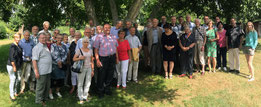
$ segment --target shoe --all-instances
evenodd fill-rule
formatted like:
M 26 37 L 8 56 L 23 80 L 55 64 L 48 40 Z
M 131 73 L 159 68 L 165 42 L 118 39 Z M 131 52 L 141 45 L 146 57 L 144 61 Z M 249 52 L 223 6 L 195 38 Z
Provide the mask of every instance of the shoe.
M 189 79 L 192 79 L 194 77 L 191 75 L 190 74 Z
M 12 98 L 11 96 L 10 99 L 12 102 L 16 101 L 16 98 L 14 97 Z
M 61 98 L 63 96 L 59 93 L 61 92 L 58 92 L 56 93 L 59 98 Z
M 168 76 L 165 76 L 165 79 L 168 79 Z
M 202 77 L 204 74 L 205 76 L 205 72 L 201 72 Z
M 255 80 L 254 77 L 251 78 L 247 81 L 251 82 L 249 81 L 254 81 Z
M 80 105 L 84 104 L 84 101 L 80 101 L 79 104 L 82 104 Z
M 239 70 L 235 70 L 235 73 L 238 74 L 241 72 Z
M 49 97 L 52 101 L 54 99 L 53 94 L 49 94 Z
M 126 87 L 122 87 L 122 89 L 126 89 Z
M 186 74 L 183 74 L 179 75 L 179 77 L 183 77 L 187 75 Z
M 222 68 L 224 69 L 222 70 L 227 71 L 227 68 L 225 67 Z
M 221 70 L 221 66 L 220 68 L 219 66 L 217 70 Z
M 251 79 L 252 77 L 252 75 L 249 75 L 248 78 Z
M 136 83 L 138 83 L 138 80 L 133 81 Z
M 121 86 L 117 85 L 117 89 L 121 88 L 119 87 Z
M 229 70 L 230 73 L 234 73 L 236 71 L 234 70 Z
M 213 72 L 214 73 L 216 73 L 215 69 Z
M 171 75 L 170 74 L 169 79 L 172 79 L 174 77 Z

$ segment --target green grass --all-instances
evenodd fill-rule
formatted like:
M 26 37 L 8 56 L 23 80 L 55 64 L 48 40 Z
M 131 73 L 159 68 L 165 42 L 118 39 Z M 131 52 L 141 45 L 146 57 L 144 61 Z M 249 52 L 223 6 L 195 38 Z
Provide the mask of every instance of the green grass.
M 248 73 L 248 68 L 247 68 L 244 56 L 241 51 L 240 58 L 241 74 L 239 75 L 223 72 L 212 73 L 208 73 L 204 76 L 200 76 L 199 74 L 194 74 L 195 78 L 191 80 L 187 78 L 179 78 L 176 74 L 172 80 L 166 80 L 161 76 L 148 74 L 149 71 L 144 71 L 144 67 L 140 66 L 139 76 L 139 83 L 127 83 L 128 86 L 126 90 L 118 89 L 113 88 L 113 96 L 106 96 L 103 99 L 99 99 L 95 96 L 91 95 L 90 102 L 86 103 L 83 105 L 78 105 L 77 102 L 78 100 L 75 95 L 68 94 L 68 88 L 63 88 L 62 91 L 63 98 L 57 98 L 55 95 L 55 99 L 47 102 L 47 106 L 62 106 L 66 107 L 83 106 L 118 107 L 124 106 L 129 107 L 129 106 L 148 107 L 152 106 L 163 107 L 177 107 L 179 106 L 194 107 L 256 107 L 261 106 L 261 65 L 261 48 L 260 43 L 255 54 L 254 64 L 256 75 L 256 80 L 252 82 L 248 82 L 246 77 Z M 7 40 L 0 40 L 0 96 L 0 103 L 1 107 L 7 107 L 11 106 L 22 107 L 30 107 L 39 106 L 34 103 L 35 95 L 31 92 L 27 92 L 17 98 L 18 100 L 12 103 L 9 99 L 9 78 L 6 69 L 6 61 L 7 61 L 9 45 L 13 41 Z M 259 39 L 259 44 L 261 41 Z

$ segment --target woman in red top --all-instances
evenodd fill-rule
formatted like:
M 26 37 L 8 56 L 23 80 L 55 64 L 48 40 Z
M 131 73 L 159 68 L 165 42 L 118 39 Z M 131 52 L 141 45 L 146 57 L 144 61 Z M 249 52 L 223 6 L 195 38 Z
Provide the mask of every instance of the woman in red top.
M 227 65 L 227 61 L 226 57 L 227 59 L 227 55 L 226 40 L 226 31 L 223 27 L 223 23 L 221 22 L 217 23 L 218 30 L 217 31 L 217 32 L 219 36 L 219 40 L 217 42 L 218 46 L 217 44 L 217 66 L 218 70 L 221 70 L 221 65 L 222 64 L 224 72 L 225 71 L 227 70 L 226 65 Z M 221 63 L 221 59 L 222 59 L 222 63 Z
M 119 88 L 121 84 L 124 90 L 126 87 L 126 79 L 128 67 L 128 65 L 130 61 L 129 58 L 130 60 L 131 54 L 131 50 L 128 40 L 126 40 L 124 39 L 125 35 L 125 31 L 124 30 L 120 30 L 119 32 L 118 30 L 118 37 L 119 35 L 118 43 L 118 47 L 117 47 L 119 63 L 116 65 L 118 77 L 117 86 L 117 88 Z

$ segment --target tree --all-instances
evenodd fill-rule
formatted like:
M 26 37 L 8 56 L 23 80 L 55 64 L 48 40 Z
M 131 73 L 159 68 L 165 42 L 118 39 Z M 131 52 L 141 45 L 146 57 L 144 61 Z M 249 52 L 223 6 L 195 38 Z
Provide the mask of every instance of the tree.
M 143 0 L 134 0 L 129 10 L 126 18 L 125 19 L 125 20 L 129 20 L 133 22 L 135 22 L 135 20 L 137 16 L 139 13 L 141 7 L 143 3 Z
M 111 13 L 112 13 L 112 20 L 114 26 L 118 20 L 118 11 L 116 5 L 115 0 L 109 0 Z
M 91 19 L 92 20 L 93 20 L 95 26 L 99 24 L 97 20 L 97 18 L 95 8 L 93 5 L 93 1 L 91 0 L 83 0 L 84 2 L 85 7 L 87 15 L 87 18 Z

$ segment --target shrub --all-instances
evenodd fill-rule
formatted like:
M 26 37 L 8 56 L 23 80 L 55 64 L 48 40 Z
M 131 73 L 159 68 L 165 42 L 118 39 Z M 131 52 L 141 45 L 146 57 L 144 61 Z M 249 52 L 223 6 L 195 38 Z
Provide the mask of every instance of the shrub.
M 7 33 L 6 28 L 2 25 L 0 25 L 0 39 L 3 39 L 7 37 Z

